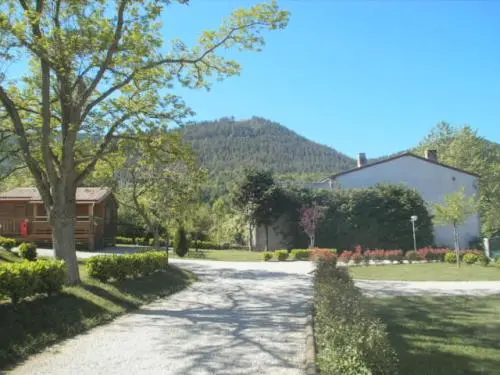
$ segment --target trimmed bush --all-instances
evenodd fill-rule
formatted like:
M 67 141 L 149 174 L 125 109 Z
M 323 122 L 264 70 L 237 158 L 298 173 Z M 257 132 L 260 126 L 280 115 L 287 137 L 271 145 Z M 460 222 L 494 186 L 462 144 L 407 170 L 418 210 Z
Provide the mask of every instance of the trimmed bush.
M 161 247 L 165 247 L 166 245 L 166 240 L 164 238 L 160 237 L 159 240 L 159 246 Z M 154 246 L 154 238 L 150 238 L 148 242 L 149 246 Z
M 265 252 L 264 251 L 263 256 L 264 261 L 268 261 L 272 259 L 274 254 L 272 253 L 274 252 Z
M 473 253 L 466 253 L 465 255 L 464 253 L 463 259 L 464 263 L 471 265 L 477 262 L 479 256 Z
M 356 252 L 351 256 L 350 260 L 354 262 L 354 264 L 360 264 L 364 259 L 363 255 L 360 253 Z
M 324 249 L 316 248 L 311 250 L 310 256 L 310 260 L 315 261 L 325 260 L 331 262 L 336 261 L 337 260 L 336 249 Z
M 95 278 L 102 282 L 106 282 L 111 279 L 122 280 L 128 277 L 136 277 L 149 275 L 157 271 L 164 270 L 168 267 L 168 253 L 161 251 L 151 251 L 147 252 L 121 255 L 102 255 L 89 258 L 86 263 L 87 270 L 90 277 Z
M 0 296 L 4 295 L 10 298 L 13 303 L 17 303 L 20 299 L 36 295 L 42 293 L 49 295 L 59 292 L 62 288 L 66 277 L 66 269 L 63 261 L 55 260 L 43 260 L 35 262 L 5 263 L 0 264 Z
M 340 262 L 347 263 L 349 262 L 352 255 L 353 255 L 353 251 L 344 250 L 340 255 L 338 259 Z
M 393 262 L 397 262 L 401 263 L 403 260 L 403 254 L 402 250 L 387 250 L 384 255 L 385 259 L 390 261 Z
M 134 240 L 135 244 L 141 246 L 148 246 L 149 244 L 149 239 L 144 237 L 136 237 Z
M 19 252 L 21 257 L 24 259 L 31 261 L 35 261 L 37 257 L 37 247 L 35 243 L 22 243 L 19 247 Z
M 0 237 L 0 247 L 2 247 L 6 250 L 9 251 L 16 246 L 16 240 L 14 239 L 4 237 Z
M 490 258 L 483 254 L 477 256 L 477 259 L 476 263 L 483 266 L 488 266 L 488 265 L 490 262 Z
M 179 227 L 176 231 L 175 233 L 173 245 L 173 249 L 176 254 L 181 257 L 183 257 L 188 253 L 189 247 L 187 238 L 186 233 L 183 227 Z
M 291 251 L 292 256 L 294 260 L 308 260 L 311 254 L 311 251 L 307 249 L 295 249 Z
M 370 260 L 375 261 L 381 261 L 386 259 L 385 256 L 385 251 L 383 250 L 366 250 L 364 254 L 369 257 Z
M 420 261 L 422 260 L 421 255 L 417 252 L 413 250 L 411 251 L 406 252 L 405 257 L 406 260 L 410 263 L 414 262 L 415 261 Z
M 275 250 L 276 257 L 278 260 L 279 261 L 284 261 L 288 259 L 289 255 L 289 254 L 287 250 L 277 250 L 276 252 Z
M 444 261 L 445 254 L 449 252 L 450 252 L 450 250 L 445 248 L 440 248 L 434 249 L 436 248 L 425 247 L 427 248 L 422 248 L 417 251 L 420 256 L 422 260 L 431 261 Z
M 445 262 L 452 264 L 457 263 L 457 258 L 455 253 L 453 252 L 449 252 L 447 253 L 446 253 L 444 258 Z
M 127 245 L 131 245 L 135 244 L 135 242 L 134 238 L 125 237 L 119 236 L 117 236 L 116 239 L 116 243 L 119 244 Z
M 365 298 L 355 286 L 346 269 L 336 267 L 334 262 L 319 260 L 314 275 L 315 336 L 317 351 L 317 364 L 321 374 L 329 374 L 358 375 L 364 374 L 389 375 L 397 374 L 398 366 L 398 360 L 395 352 L 390 344 L 385 326 L 366 306 Z

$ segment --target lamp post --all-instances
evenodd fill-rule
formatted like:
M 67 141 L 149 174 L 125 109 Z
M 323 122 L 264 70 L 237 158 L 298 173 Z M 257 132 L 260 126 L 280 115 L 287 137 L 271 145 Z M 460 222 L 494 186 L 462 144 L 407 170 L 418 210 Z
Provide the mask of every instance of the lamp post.
M 412 221 L 413 238 L 414 246 L 414 250 L 417 251 L 416 234 L 415 227 L 415 223 L 418 219 L 418 216 L 414 215 L 412 215 L 410 219 L 411 223 Z

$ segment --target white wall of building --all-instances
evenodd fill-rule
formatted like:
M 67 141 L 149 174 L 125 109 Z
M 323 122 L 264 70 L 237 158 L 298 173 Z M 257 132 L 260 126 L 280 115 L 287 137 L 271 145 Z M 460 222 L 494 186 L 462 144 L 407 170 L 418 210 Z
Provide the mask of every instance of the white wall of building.
M 419 159 L 408 155 L 342 175 L 336 177 L 332 185 L 334 189 L 341 188 L 358 188 L 369 187 L 380 183 L 403 184 L 411 188 L 415 188 L 426 202 L 431 210 L 431 205 L 435 203 L 443 203 L 445 195 L 456 191 L 463 187 L 468 196 L 478 196 L 478 181 L 477 177 Z M 461 248 L 467 248 L 470 240 L 480 236 L 480 223 L 479 214 L 475 214 L 468 219 L 466 223 L 459 227 Z M 437 245 L 451 246 L 453 242 L 453 231 L 451 226 L 435 226 L 435 241 Z M 330 181 L 314 184 L 313 188 L 330 188 Z

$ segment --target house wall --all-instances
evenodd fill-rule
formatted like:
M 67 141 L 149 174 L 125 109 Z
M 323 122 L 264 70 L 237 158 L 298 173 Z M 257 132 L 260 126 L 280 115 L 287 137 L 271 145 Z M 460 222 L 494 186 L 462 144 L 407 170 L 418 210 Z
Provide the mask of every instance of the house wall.
M 435 203 L 443 203 L 445 195 L 456 191 L 463 187 L 468 196 L 478 196 L 478 181 L 477 177 L 457 171 L 410 156 L 405 156 L 388 162 L 379 164 L 337 177 L 333 182 L 332 188 L 358 188 L 369 187 L 381 183 L 390 183 L 394 184 L 401 183 L 417 190 L 429 206 Z M 480 219 L 478 213 L 469 218 L 459 229 L 461 248 L 467 248 L 470 240 L 480 236 Z M 451 226 L 436 226 L 434 231 L 436 245 L 452 246 L 453 242 L 453 231 Z M 329 181 L 320 184 L 316 184 L 315 188 L 329 188 Z

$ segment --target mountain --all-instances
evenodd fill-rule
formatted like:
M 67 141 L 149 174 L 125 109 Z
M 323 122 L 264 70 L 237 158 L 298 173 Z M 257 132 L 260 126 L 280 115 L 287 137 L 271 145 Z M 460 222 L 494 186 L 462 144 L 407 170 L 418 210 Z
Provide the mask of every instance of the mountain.
M 328 174 L 352 168 L 356 165 L 355 160 L 327 146 L 316 143 L 305 138 L 277 123 L 257 117 L 246 120 L 237 121 L 232 118 L 224 118 L 214 121 L 201 122 L 194 125 L 189 125 L 182 128 L 184 140 L 190 143 L 199 156 L 202 164 L 209 172 L 213 176 L 240 169 L 245 166 L 252 166 L 269 169 L 277 175 L 290 174 Z

